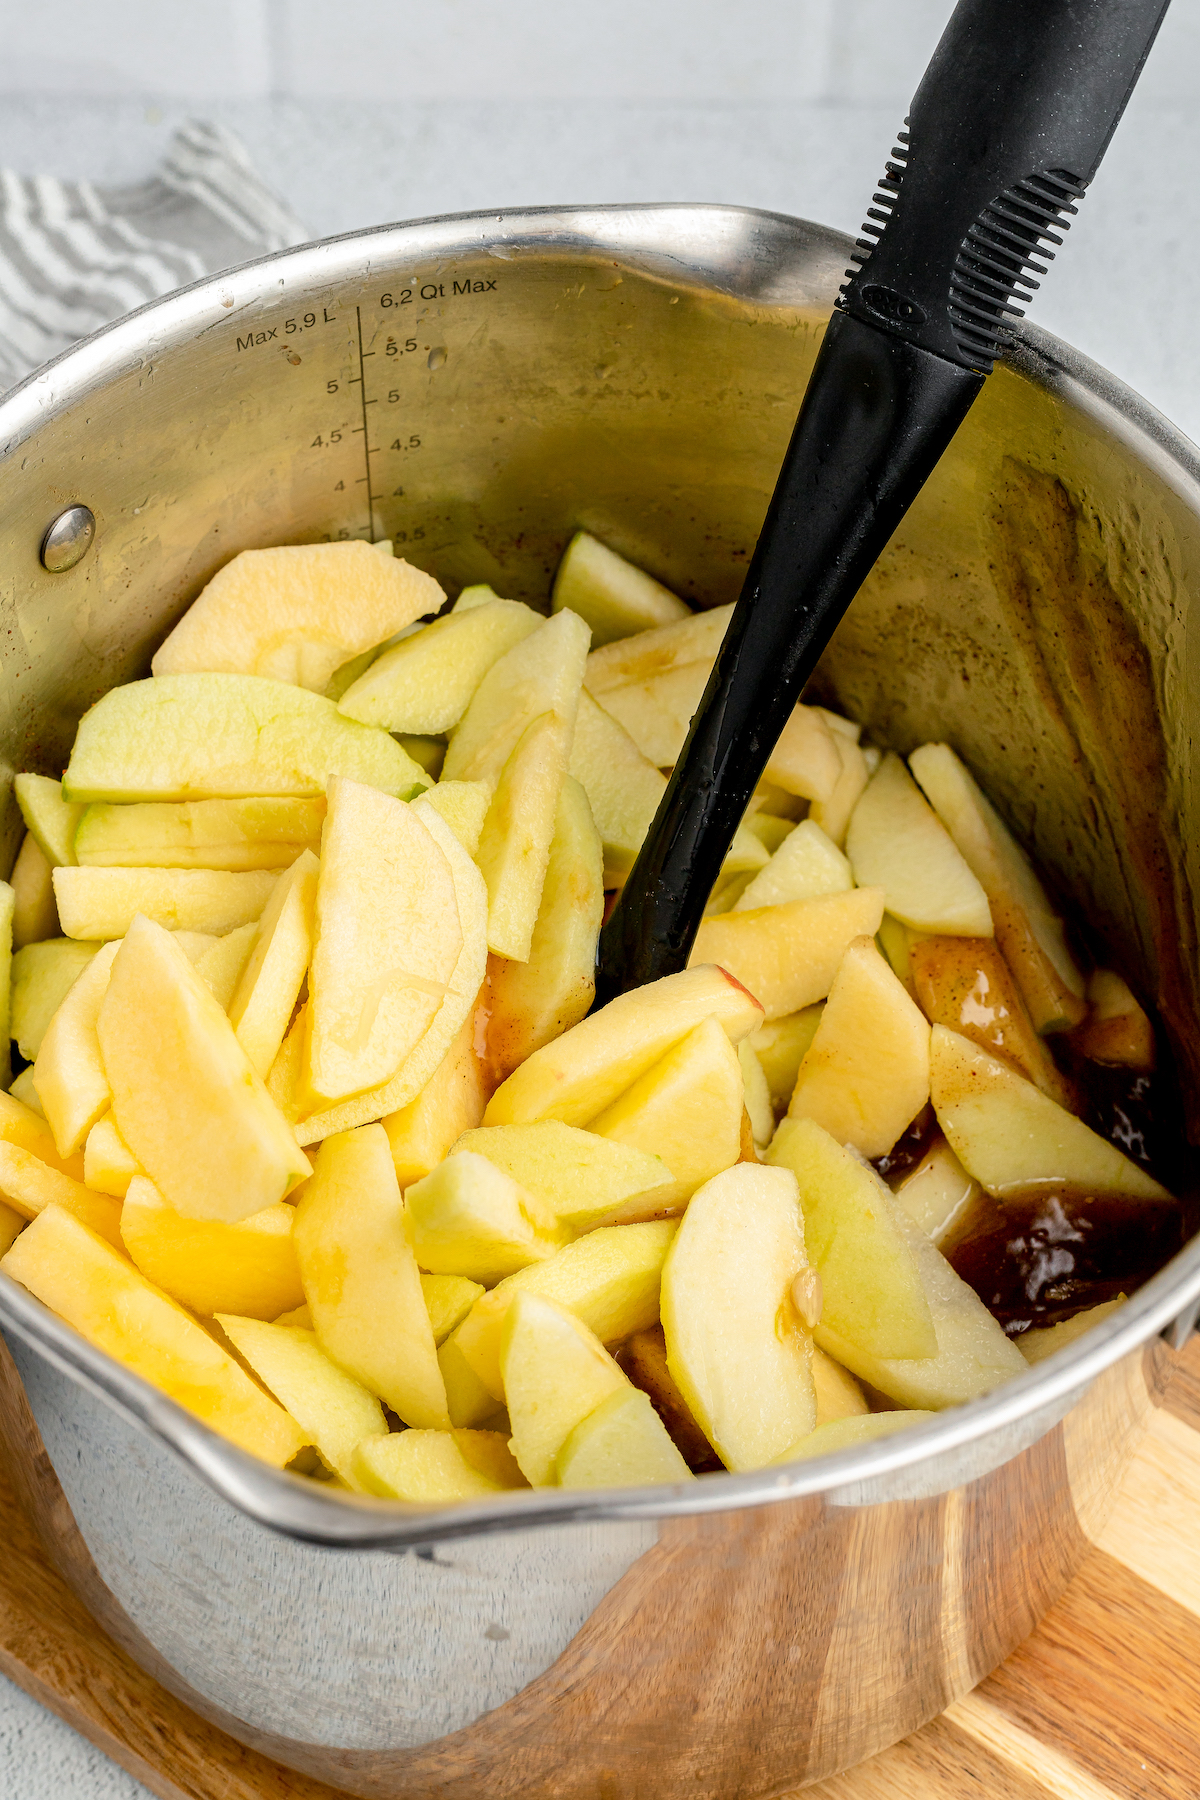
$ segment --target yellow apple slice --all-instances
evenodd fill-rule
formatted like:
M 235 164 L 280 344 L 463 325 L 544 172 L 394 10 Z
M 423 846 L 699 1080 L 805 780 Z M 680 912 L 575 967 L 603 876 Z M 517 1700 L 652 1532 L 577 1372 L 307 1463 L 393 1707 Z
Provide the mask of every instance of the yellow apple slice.
M 28 1066 L 10 1080 L 9 1094 L 24 1106 L 44 1118 L 44 1112 L 33 1085 L 32 1078 L 33 1071 L 32 1066 Z
M 436 1505 L 492 1496 L 525 1483 L 514 1465 L 515 1480 L 498 1481 L 473 1465 L 463 1453 L 460 1438 L 491 1438 L 506 1449 L 505 1441 L 498 1433 L 454 1433 L 416 1429 L 367 1439 L 355 1448 L 353 1463 L 358 1482 L 364 1492 L 415 1504 Z
M 828 995 L 845 952 L 855 938 L 876 933 L 883 913 L 883 889 L 866 887 L 803 901 L 716 916 L 702 921 L 692 953 L 692 964 L 715 963 L 735 977 L 759 1000 L 768 1021 L 803 1009 Z
M 531 721 L 503 767 L 481 833 L 476 859 L 488 890 L 488 947 L 495 953 L 523 963 L 528 958 L 546 876 L 560 792 L 567 769 L 571 729 L 566 719 L 550 711 Z
M 495 1416 L 500 1403 L 479 1378 L 459 1347 L 457 1327 L 438 1347 L 438 1361 L 446 1392 L 448 1413 L 453 1429 L 478 1427 Z
M 419 815 L 406 804 L 356 782 L 332 778 L 316 898 L 315 940 L 311 964 L 306 1083 L 317 1104 L 331 1103 L 379 1086 L 393 1076 L 424 1034 L 442 1004 L 463 941 L 450 865 Z
M 13 792 L 27 828 L 52 867 L 73 864 L 76 860 L 75 839 L 84 807 L 67 803 L 63 798 L 61 781 L 30 773 L 22 773 L 15 776 Z
M 768 1162 L 789 1171 L 798 1184 L 809 1258 L 821 1278 L 823 1301 L 816 1337 L 838 1361 L 847 1362 L 826 1337 L 851 1342 L 878 1357 L 931 1358 L 938 1351 L 934 1326 L 915 1260 L 907 1249 L 903 1215 L 885 1184 L 857 1153 L 843 1147 L 813 1120 L 788 1118 L 780 1126 L 768 1151 Z
M 483 826 L 492 797 L 491 786 L 485 782 L 439 781 L 421 796 L 448 824 L 470 857 L 475 857 L 478 848 Z
M 1056 1066 L 1043 1039 L 1038 1036 L 1019 989 L 993 938 L 927 937 L 910 946 L 910 970 L 916 998 L 930 1022 L 947 1026 L 1014 1066 L 1057 1103 L 1072 1108 L 1073 1088 Z
M 465 1133 L 454 1146 L 450 1160 L 466 1152 L 485 1158 L 531 1194 L 550 1216 L 574 1232 L 588 1232 L 598 1225 L 652 1217 L 673 1208 L 683 1195 L 668 1166 L 658 1155 L 622 1142 L 614 1142 L 556 1120 L 546 1119 L 529 1123 L 489 1126 Z
M 452 735 L 443 769 L 444 779 L 496 781 L 528 727 L 546 712 L 556 714 L 566 726 L 566 753 L 568 757 L 590 634 L 586 625 L 572 612 L 559 612 L 495 662 L 480 683 L 462 720 Z
M 304 1298 L 293 1240 L 294 1208 L 279 1202 L 236 1223 L 185 1218 L 168 1205 L 154 1184 L 139 1174 L 131 1179 L 120 1214 L 120 1234 L 125 1250 L 147 1279 L 197 1314 L 205 1316 L 230 1311 L 268 1321 L 301 1304 Z
M 299 1425 L 260 1388 L 225 1349 L 179 1305 L 154 1288 L 119 1252 L 59 1207 L 51 1205 L 21 1234 L 0 1264 L 4 1272 L 21 1283 L 88 1340 L 164 1392 L 232 1442 L 278 1467 L 284 1466 L 310 1441 Z
M 532 1264 L 508 1277 L 478 1301 L 441 1350 L 461 1354 L 496 1403 L 505 1397 L 500 1368 L 501 1332 L 509 1306 L 517 1293 L 530 1292 L 552 1301 L 578 1317 L 602 1343 L 614 1344 L 658 1322 L 662 1266 L 676 1229 L 674 1220 L 601 1227 L 567 1246 L 547 1261 Z
M 280 1048 L 309 965 L 313 943 L 319 863 L 314 853 L 305 849 L 278 882 L 262 914 L 252 950 L 228 1005 L 228 1014 L 238 1039 L 257 1073 L 265 1079 Z
M 929 1022 L 905 991 L 870 937 L 852 941 L 838 970 L 813 1040 L 802 1062 L 788 1110 L 790 1117 L 811 1119 L 822 1126 L 841 1144 L 851 1144 L 868 1160 L 885 1156 L 929 1099 Z
M 446 1275 L 421 1272 L 421 1286 L 435 1341 L 439 1347 L 465 1318 L 476 1301 L 484 1291 L 483 1285 L 460 1275 Z
M 84 1179 L 83 1159 L 77 1155 L 66 1158 L 60 1157 L 51 1131 L 44 1115 L 33 1109 L 16 1094 L 0 1092 L 0 1141 L 11 1143 L 30 1152 L 40 1160 L 77 1180 Z
M 917 930 L 955 936 L 992 937 L 993 925 L 986 894 L 948 832 L 897 755 L 889 751 L 866 788 L 850 819 L 845 845 L 857 883 L 884 888 L 887 912 Z
M 620 725 L 646 760 L 660 769 L 673 765 L 679 758 L 692 720 L 699 706 L 712 669 L 710 661 L 689 662 L 643 681 L 607 688 L 595 696 L 604 710 Z
M 935 1413 L 928 1410 L 905 1409 L 875 1414 L 851 1415 L 824 1422 L 775 1461 L 780 1465 L 851 1449 L 890 1436 L 935 1417 Z
M 33 1219 L 49 1206 L 61 1207 L 116 1247 L 121 1248 L 119 1225 L 120 1207 L 112 1197 L 93 1191 L 60 1170 L 42 1161 L 30 1151 L 8 1141 L 0 1141 L 0 1198 L 26 1219 Z
M 96 1025 L 119 943 L 107 944 L 94 956 L 72 986 L 45 1031 L 33 1071 L 33 1083 L 52 1130 L 59 1155 L 68 1158 L 81 1150 L 92 1126 L 111 1105 L 110 1083 L 103 1064 Z
M 387 1135 L 399 1186 L 404 1189 L 428 1175 L 439 1165 L 462 1134 L 481 1124 L 487 1097 L 483 1066 L 476 1040 L 481 1033 L 477 1009 L 467 1017 L 453 1045 L 416 1098 L 408 1106 L 381 1120 Z
M 505 1400 L 512 1427 L 511 1446 L 519 1467 L 532 1486 L 555 1482 L 557 1456 L 574 1428 L 611 1394 L 628 1390 L 629 1383 L 617 1364 L 579 1318 L 541 1295 L 523 1291 L 514 1296 L 504 1323 L 500 1361 Z
M 915 1167 L 894 1190 L 896 1200 L 935 1245 L 939 1245 L 954 1225 L 966 1216 L 982 1194 L 982 1188 L 963 1168 L 947 1142 L 939 1136 Z
M 815 1036 L 824 1006 L 821 1002 L 762 1025 L 746 1040 L 755 1053 L 766 1078 L 773 1109 L 777 1115 L 785 1113 L 791 1098 L 802 1061 Z
M 686 618 L 649 629 L 593 650 L 588 658 L 584 684 L 595 698 L 617 688 L 647 681 L 687 666 L 705 663 L 711 668 L 732 616 L 732 604 L 693 613 Z
M 1084 980 L 1065 942 L 1063 925 L 1028 859 L 956 754 L 946 744 L 928 744 L 915 751 L 909 761 L 914 775 L 987 895 L 998 944 L 1022 991 L 1036 1028 L 1042 1033 L 1071 1028 L 1085 1016 Z
M 110 1112 L 106 1112 L 91 1128 L 85 1144 L 83 1160 L 84 1184 L 95 1191 L 121 1198 L 125 1196 L 133 1178 L 143 1173 L 116 1128 Z
M 850 819 L 870 779 L 870 772 L 865 754 L 853 737 L 838 735 L 838 748 L 843 768 L 834 789 L 827 801 L 814 801 L 809 810 L 809 818 L 822 829 L 833 844 L 840 849 L 845 843 Z M 832 715 L 826 715 L 828 721 L 832 724 Z
M 0 1257 L 3 1257 L 28 1222 L 24 1215 L 5 1203 L 0 1203 Z
M 988 1192 L 1001 1199 L 1033 1184 L 1061 1183 L 1083 1193 L 1149 1201 L 1169 1200 L 1167 1190 L 1107 1141 L 1001 1061 L 946 1027 L 934 1026 L 931 1042 L 931 1091 L 938 1122 L 960 1163 Z
M 669 1367 L 699 1425 L 727 1468 L 737 1471 L 763 1466 L 815 1426 L 816 1404 L 811 1365 L 812 1337 L 791 1302 L 792 1284 L 807 1265 L 804 1228 L 793 1175 L 786 1169 L 742 1164 L 714 1178 L 693 1197 L 665 1262 L 662 1281 L 662 1315 Z
M 814 1343 L 812 1362 L 812 1370 L 816 1400 L 816 1428 L 839 1419 L 869 1414 L 869 1407 L 861 1386 L 849 1372 L 843 1368 Z
M 1070 1318 L 1050 1327 L 1027 1330 L 1016 1340 L 1018 1348 L 1029 1365 L 1037 1364 L 1072 1343 L 1112 1314 L 1125 1303 L 1127 1296 L 1123 1294 L 1113 1299 L 1082 1311 Z
M 831 801 L 842 772 L 842 760 L 836 739 L 820 709 L 798 705 L 791 714 L 764 770 L 764 779 L 788 793 L 817 802 Z
M 288 868 L 305 848 L 318 852 L 326 806 L 324 798 L 268 797 L 202 800 L 181 803 L 153 802 L 129 805 L 97 804 L 86 807 L 75 839 L 76 859 L 80 864 L 99 867 L 171 867 L 229 871 Z
M 341 717 L 332 701 L 298 687 L 250 676 L 188 673 L 111 688 L 82 719 L 62 787 L 68 801 L 142 802 L 283 795 L 315 798 L 324 795 L 329 774 L 341 774 L 403 797 L 429 786 L 427 776 L 388 733 Z
M 1087 979 L 1088 1016 L 1074 1033 L 1072 1041 L 1079 1053 L 1090 1060 L 1129 1068 L 1142 1073 L 1151 1073 L 1157 1061 L 1153 1027 L 1149 1018 L 1122 977 L 1112 970 L 1097 970 Z M 14 973 L 14 1019 L 16 1004 L 15 977 Z
M 531 608 L 519 602 L 498 600 L 490 604 L 438 618 L 418 632 L 385 650 L 342 696 L 338 709 L 347 717 L 397 733 L 440 734 L 458 725 L 483 677 L 496 661 L 545 623 Z
M 976 1295 L 902 1208 L 897 1208 L 895 1216 L 917 1272 L 936 1334 L 937 1354 L 917 1359 L 885 1358 L 836 1332 L 823 1315 L 815 1334 L 822 1348 L 838 1362 L 902 1407 L 936 1411 L 977 1398 L 1024 1371 L 1026 1365 L 1018 1350 Z
M 752 994 L 722 967 L 697 966 L 623 994 L 532 1055 L 499 1088 L 487 1106 L 485 1123 L 499 1125 L 554 1117 L 568 1124 L 586 1125 L 707 1016 L 714 1016 L 734 1044 L 762 1022 L 762 1009 Z
M 12 947 L 17 949 L 61 935 L 53 878 L 54 869 L 31 833 L 27 833 L 21 845 L 7 886 L 12 897 L 6 904 Z
M 765 1147 L 772 1137 L 775 1126 L 775 1118 L 770 1091 L 761 1063 L 748 1041 L 744 1039 L 737 1047 L 737 1055 L 743 1082 L 744 1114 L 749 1123 L 756 1150 Z
M 642 753 L 627 732 L 585 689 L 580 693 L 569 771 L 585 789 L 603 846 L 605 887 L 619 886 L 632 867 L 665 791 L 666 778 Z
M 694 1479 L 691 1472 L 646 1394 L 635 1388 L 615 1391 L 574 1427 L 564 1442 L 555 1461 L 558 1485 L 573 1488 L 598 1488 L 645 1485 Z
M 351 1487 L 362 1491 L 353 1463 L 354 1447 L 367 1437 L 385 1437 L 388 1427 L 377 1398 L 323 1352 L 314 1333 L 307 1330 L 221 1313 L 215 1319 L 241 1357 L 298 1424 L 307 1443 L 314 1444 L 330 1467 Z
M 796 822 L 790 818 L 760 810 L 747 816 L 743 822 L 747 830 L 759 838 L 768 852 L 769 857 L 773 856 L 785 840 L 796 828 Z
M 432 1273 L 462 1275 L 488 1286 L 530 1264 L 553 1256 L 566 1239 L 553 1213 L 500 1167 L 473 1151 L 459 1151 L 405 1192 L 405 1226 L 419 1267 Z
M 221 936 L 194 961 L 194 966 L 223 1010 L 227 1012 L 259 934 L 259 924 L 249 923 Z
M 78 977 L 93 959 L 100 947 L 98 942 L 53 938 L 42 942 L 27 945 L 13 955 L 11 970 L 11 1030 L 22 1056 L 31 1062 L 37 1057 L 47 1027 Z
M 711 1016 L 699 1024 L 589 1124 L 589 1132 L 661 1158 L 677 1184 L 680 1201 L 739 1158 L 744 1082 L 738 1055 L 746 1040 L 735 1050 L 718 1021 Z
M 551 600 L 552 612 L 571 609 L 590 627 L 592 644 L 600 646 L 633 634 L 690 617 L 690 609 L 658 581 L 587 533 L 579 530 L 569 542 L 556 571 Z
M 312 1176 L 296 1206 L 295 1244 L 306 1296 L 320 1343 L 328 1355 L 381 1398 L 409 1425 L 437 1429 L 449 1428 L 445 1391 L 417 1264 L 404 1229 L 403 1205 L 385 1132 L 376 1124 L 336 1135 L 323 1143 Z
M 214 575 L 154 656 L 151 667 L 156 677 L 208 671 L 269 677 L 320 693 L 336 669 L 350 659 L 389 638 L 423 615 L 438 612 L 446 597 L 433 577 L 360 541 L 243 550 Z
M 764 868 L 756 874 L 734 904 L 733 910 L 744 911 L 849 891 L 854 885 L 850 863 L 819 826 L 809 819 L 793 827 Z
M 240 1047 L 226 1016 L 169 933 L 147 920 L 137 917 L 116 953 L 98 1014 L 97 1032 L 104 1072 L 111 1087 L 114 1121 L 123 1140 L 170 1205 L 185 1216 L 237 1221 L 281 1199 L 311 1172 L 309 1163 Z M 87 980 L 102 962 L 99 956 L 80 979 Z
M 135 915 L 140 914 L 169 930 L 183 930 L 221 936 L 260 917 L 278 879 L 277 870 L 258 870 L 236 873 L 195 869 L 99 867 L 80 867 L 57 869 L 54 874 L 55 892 L 64 935 L 79 940 L 111 940 L 125 936 Z
M 697 1472 L 720 1469 L 721 1463 L 693 1416 L 668 1366 L 664 1333 L 660 1324 L 632 1335 L 616 1352 L 621 1366 L 635 1387 L 647 1395 L 689 1468 Z
M 596 950 L 604 903 L 601 847 L 586 794 L 578 782 L 568 775 L 561 784 L 539 910 L 525 961 L 493 956 L 488 968 L 487 1062 L 493 1087 L 535 1052 L 584 1019 L 594 999 Z

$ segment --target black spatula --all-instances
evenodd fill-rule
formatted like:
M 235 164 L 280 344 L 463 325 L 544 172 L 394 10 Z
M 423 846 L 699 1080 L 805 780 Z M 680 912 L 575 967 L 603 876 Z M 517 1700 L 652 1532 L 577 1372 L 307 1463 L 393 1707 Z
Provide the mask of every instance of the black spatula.
M 1035 287 L 1104 154 L 1167 8 L 1168 0 L 960 0 L 920 86 L 879 188 L 818 357 L 746 579 L 704 696 L 650 831 L 600 940 L 596 1003 L 685 966 L 713 882 L 780 733 L 842 615 L 940 458 L 1003 350 L 1002 328 Z

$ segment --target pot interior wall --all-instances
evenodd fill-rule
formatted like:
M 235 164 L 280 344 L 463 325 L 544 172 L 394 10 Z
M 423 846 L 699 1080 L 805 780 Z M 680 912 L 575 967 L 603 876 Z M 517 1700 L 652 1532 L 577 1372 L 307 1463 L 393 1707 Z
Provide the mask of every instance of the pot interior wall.
M 287 255 L 213 281 L 119 328 L 5 405 L 0 507 L 7 570 L 0 594 L 0 756 L 7 770 L 61 771 L 79 715 L 109 685 L 145 673 L 152 648 L 213 571 L 242 547 L 385 533 L 452 591 L 472 580 L 545 606 L 552 570 L 571 531 L 582 524 L 702 606 L 735 598 L 844 263 L 844 240 L 798 222 L 716 209 L 663 208 L 412 226 Z M 1124 971 L 1161 1006 L 1196 1093 L 1198 805 L 1189 762 L 1198 674 L 1185 605 L 1200 566 L 1200 516 L 1187 478 L 1114 410 L 1002 366 L 854 606 L 823 665 L 822 687 L 900 750 L 943 737 L 959 749 L 1041 862 L 1099 927 Z M 69 500 L 86 500 L 98 517 L 97 545 L 74 572 L 51 577 L 37 560 L 44 525 Z M 11 800 L 5 819 L 11 855 L 20 827 Z

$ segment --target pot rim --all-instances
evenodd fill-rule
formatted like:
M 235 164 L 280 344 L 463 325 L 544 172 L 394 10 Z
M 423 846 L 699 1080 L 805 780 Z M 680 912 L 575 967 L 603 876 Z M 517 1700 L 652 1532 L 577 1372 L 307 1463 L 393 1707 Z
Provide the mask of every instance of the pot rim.
M 229 1443 L 174 1401 L 95 1347 L 7 1275 L 0 1273 L 0 1322 L 56 1369 L 173 1451 L 219 1494 L 251 1519 L 292 1538 L 333 1547 L 405 1549 L 469 1535 L 602 1520 L 639 1521 L 716 1512 L 822 1495 L 920 1468 L 1045 1413 L 1048 1427 L 1104 1370 L 1189 1314 L 1200 1297 L 1200 1236 L 1196 1237 L 1112 1316 L 1063 1350 L 985 1396 L 885 1439 L 780 1468 L 700 1476 L 685 1484 L 606 1490 L 525 1489 L 485 1501 L 428 1507 L 349 1494 L 270 1467 Z M 834 267 L 847 261 L 854 242 L 847 235 L 789 215 L 733 206 L 662 204 L 531 208 L 446 215 L 354 231 L 264 256 L 189 285 L 125 315 L 35 371 L 0 402 L 0 457 L 7 459 L 42 425 L 131 369 L 152 375 L 157 354 L 298 284 L 344 281 L 367 274 L 377 247 L 393 265 L 401 248 L 417 259 L 450 250 L 518 259 L 523 249 L 626 262 L 639 272 L 771 304 L 796 304 L 794 292 L 772 289 L 770 260 L 752 256 L 757 242 Z M 1200 451 L 1167 419 L 1117 378 L 1049 333 L 1023 322 L 1005 334 L 1004 360 L 1034 384 L 1088 416 L 1147 464 L 1200 514 Z

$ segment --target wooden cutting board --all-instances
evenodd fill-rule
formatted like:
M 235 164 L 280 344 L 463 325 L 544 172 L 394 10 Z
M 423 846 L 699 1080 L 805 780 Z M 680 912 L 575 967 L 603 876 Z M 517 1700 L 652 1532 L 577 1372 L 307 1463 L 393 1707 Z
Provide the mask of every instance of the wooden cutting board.
M 1178 1358 L 1166 1399 L 1130 1471 L 1106 1531 L 1061 1600 L 1028 1641 L 972 1694 L 921 1731 L 849 1773 L 804 1790 L 805 1800 L 1123 1800 L 1196 1800 L 1200 1792 L 1200 1336 Z M 0 1568 L 0 1669 L 166 1800 L 334 1800 L 335 1791 L 243 1748 L 167 1694 L 104 1635 L 48 1563 L 0 1465 L 0 1514 L 6 1525 Z

